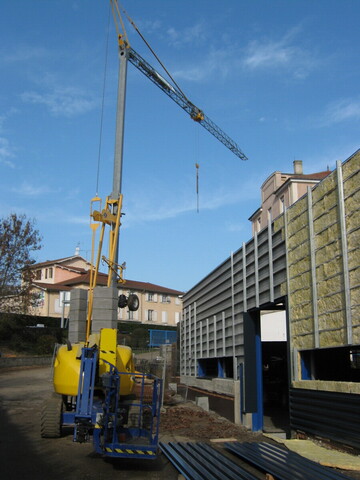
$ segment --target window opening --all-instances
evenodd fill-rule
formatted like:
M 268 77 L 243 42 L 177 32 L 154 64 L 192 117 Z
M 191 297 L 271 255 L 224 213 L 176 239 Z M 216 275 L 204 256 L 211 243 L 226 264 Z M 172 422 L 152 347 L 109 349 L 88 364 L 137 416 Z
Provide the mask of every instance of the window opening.
M 301 378 L 304 380 L 345 381 L 343 382 L 360 382 L 360 347 L 337 347 L 335 348 L 325 348 L 303 351 L 300 352 L 301 364 Z

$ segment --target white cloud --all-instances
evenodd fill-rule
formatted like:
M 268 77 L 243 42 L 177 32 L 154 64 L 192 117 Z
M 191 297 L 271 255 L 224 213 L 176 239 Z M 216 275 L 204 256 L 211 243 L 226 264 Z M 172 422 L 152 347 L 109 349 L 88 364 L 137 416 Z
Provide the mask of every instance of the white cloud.
M 26 62 L 31 60 L 32 61 L 37 59 L 47 57 L 48 53 L 45 48 L 41 47 L 37 47 L 26 45 L 21 45 L 11 50 L 2 51 L 1 56 L 3 62 L 14 63 L 21 63 Z
M 35 186 L 25 181 L 18 187 L 14 187 L 10 190 L 14 193 L 25 196 L 30 197 L 36 197 L 47 194 L 51 193 L 52 194 L 54 193 L 54 189 L 44 185 L 39 186 Z
M 11 168 L 15 168 L 15 164 L 10 159 L 14 157 L 14 155 L 10 146 L 9 141 L 5 138 L 4 137 L 0 137 L 0 164 Z
M 276 65 L 288 63 L 295 54 L 295 49 L 292 47 L 287 47 L 282 44 L 282 42 L 270 42 L 261 44 L 257 41 L 253 41 L 247 48 L 247 54 L 244 60 L 244 64 L 249 67 L 254 69 L 260 67 L 274 66 Z
M 358 98 L 356 99 L 344 99 L 336 101 L 329 105 L 327 109 L 323 119 L 324 123 L 330 124 L 337 123 L 350 120 L 356 120 L 360 119 L 360 99 Z
M 159 198 L 154 195 L 150 198 L 150 194 L 145 196 L 140 193 L 133 192 L 135 200 L 125 206 L 126 220 L 124 223 L 124 228 L 130 227 L 135 224 L 146 222 L 156 222 L 178 217 L 190 212 L 196 212 L 197 204 L 196 194 L 192 191 L 182 192 L 164 192 Z M 249 180 L 248 182 L 243 184 L 241 190 L 236 183 L 232 186 L 228 185 L 224 190 L 220 188 L 214 191 L 209 186 L 206 192 L 200 193 L 199 202 L 200 211 L 214 211 L 227 206 L 239 204 L 250 199 L 258 197 L 258 192 L 254 187 L 254 181 Z
M 200 44 L 204 42 L 207 38 L 207 33 L 206 28 L 202 21 L 193 25 L 182 30 L 178 30 L 173 27 L 168 28 L 166 32 L 170 44 L 176 47 L 180 47 L 187 43 L 196 44 Z
M 221 49 L 212 47 L 196 64 L 186 66 L 174 72 L 175 78 L 198 82 L 203 81 L 213 75 L 220 76 L 224 78 L 231 72 L 235 72 L 241 69 L 245 69 L 254 71 L 262 69 L 281 70 L 285 69 L 294 78 L 301 79 L 306 78 L 317 63 L 312 53 L 296 45 L 295 40 L 301 27 L 297 27 L 292 29 L 281 38 L 277 40 L 268 39 L 260 40 L 255 40 L 249 43 L 245 49 L 241 49 L 238 45 L 233 44 L 229 45 L 224 44 Z M 167 33 L 170 35 L 174 44 L 183 37 L 174 29 L 169 29 Z M 201 38 L 202 30 L 199 28 L 198 38 Z
M 63 220 L 67 223 L 81 225 L 89 225 L 90 223 L 90 218 L 85 216 L 65 216 Z
M 162 23 L 158 20 L 138 20 L 135 22 L 139 30 L 140 31 L 144 34 L 152 34 L 160 30 L 161 31 L 163 27 L 162 28 Z M 133 29 L 131 28 L 128 33 L 131 35 L 132 34 L 136 35 L 135 34 Z
M 243 65 L 251 70 L 262 69 L 269 69 L 284 68 L 291 69 L 292 76 L 296 78 L 303 78 L 307 77 L 311 69 L 314 67 L 315 63 L 311 53 L 302 48 L 294 44 L 294 40 L 301 28 L 295 28 L 286 33 L 280 40 L 255 40 L 249 43 L 245 51 L 245 56 L 243 59 Z
M 247 226 L 244 225 L 244 223 L 226 223 L 226 225 L 227 231 L 232 232 L 241 232 L 245 231 Z
M 229 74 L 229 69 L 233 69 L 235 60 L 231 60 L 234 56 L 232 50 L 228 50 L 224 48 L 220 51 L 211 49 L 206 56 L 204 56 L 201 62 L 198 62 L 194 65 L 180 69 L 174 72 L 173 76 L 177 79 L 182 79 L 190 81 L 199 82 L 211 76 L 214 72 L 218 76 L 225 77 Z
M 56 87 L 51 93 L 39 93 L 34 91 L 26 92 L 21 95 L 22 100 L 28 103 L 45 105 L 53 115 L 70 117 L 83 114 L 88 112 L 95 108 L 97 104 L 96 100 L 95 100 L 78 88 L 72 87 Z

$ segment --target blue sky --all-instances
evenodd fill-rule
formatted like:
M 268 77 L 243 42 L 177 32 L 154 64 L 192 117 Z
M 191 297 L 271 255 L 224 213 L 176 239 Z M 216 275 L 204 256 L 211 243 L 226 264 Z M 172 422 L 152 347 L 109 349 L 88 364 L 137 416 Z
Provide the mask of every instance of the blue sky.
M 123 0 L 123 6 L 191 101 L 199 107 L 240 146 L 249 159 L 245 162 L 236 157 L 203 128 L 188 118 L 186 113 L 130 64 L 128 71 L 123 182 L 124 208 L 120 260 L 127 263 L 126 278 L 154 283 L 187 291 L 252 236 L 249 217 L 260 204 L 260 185 L 274 171 L 292 172 L 294 158 L 303 160 L 304 174 L 334 168 L 336 160 L 344 160 L 359 148 L 360 114 L 360 74 L 358 21 L 360 17 L 360 2 L 356 0 L 162 0 Z M 36 258 L 41 261 L 73 255 L 78 244 L 84 257 L 90 258 L 89 204 L 96 191 L 98 162 L 100 157 L 98 192 L 104 199 L 111 192 L 118 60 L 116 35 L 112 18 L 110 24 L 103 125 L 100 154 L 100 125 L 109 6 L 107 0 L 1 0 L 0 7 L 2 26 L 0 34 L 0 216 L 16 211 L 35 219 L 43 238 L 43 247 Z M 160 68 L 131 26 L 126 26 L 132 47 L 161 73 Z M 197 210 L 195 163 L 199 163 L 199 214 Z

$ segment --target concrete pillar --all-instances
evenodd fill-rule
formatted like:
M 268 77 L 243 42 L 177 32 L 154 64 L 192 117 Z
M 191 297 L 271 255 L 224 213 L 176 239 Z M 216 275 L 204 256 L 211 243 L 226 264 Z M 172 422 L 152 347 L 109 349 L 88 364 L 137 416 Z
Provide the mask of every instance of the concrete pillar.
M 79 289 L 72 289 L 71 294 L 69 316 L 69 339 L 71 343 L 73 343 L 81 341 L 85 341 L 86 333 L 87 302 L 87 290 Z
M 94 291 L 93 310 L 91 332 L 94 333 L 99 333 L 101 328 L 117 328 L 118 319 L 117 314 L 118 309 L 117 305 L 118 299 L 118 294 L 117 287 L 96 287 Z
M 240 381 L 235 379 L 234 384 L 234 423 L 238 425 L 241 425 L 241 398 L 240 400 L 241 395 L 240 386 Z

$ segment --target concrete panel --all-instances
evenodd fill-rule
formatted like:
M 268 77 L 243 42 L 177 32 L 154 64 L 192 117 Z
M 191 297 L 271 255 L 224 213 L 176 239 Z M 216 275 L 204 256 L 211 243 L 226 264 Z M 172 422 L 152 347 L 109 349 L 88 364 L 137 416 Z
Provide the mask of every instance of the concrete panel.
M 118 308 L 117 307 L 118 293 L 116 287 L 96 287 L 94 290 L 94 297 L 92 325 L 92 332 L 98 333 L 101 328 L 117 328 L 117 321 L 118 323 L 117 312 Z
M 85 341 L 86 333 L 87 304 L 87 291 L 82 289 L 73 289 L 71 292 L 70 308 L 69 313 L 69 340 L 73 343 L 81 341 Z
M 204 396 L 206 397 L 195 397 L 195 401 L 196 405 L 203 409 L 204 410 L 208 412 L 209 410 L 209 401 L 208 397 Z

